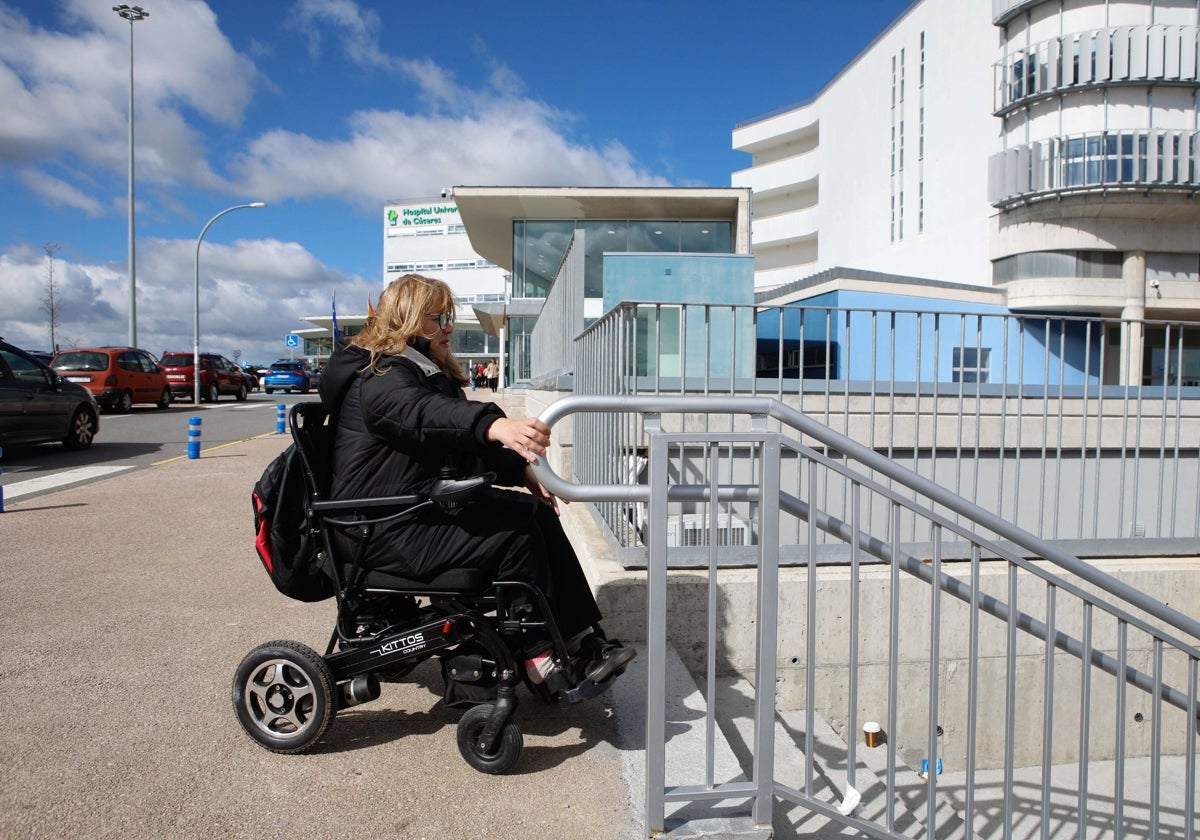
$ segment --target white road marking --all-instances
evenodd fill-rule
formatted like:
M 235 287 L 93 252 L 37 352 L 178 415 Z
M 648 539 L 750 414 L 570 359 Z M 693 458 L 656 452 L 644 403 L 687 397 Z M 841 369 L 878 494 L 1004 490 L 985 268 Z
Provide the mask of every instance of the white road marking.
M 78 468 L 50 475 L 9 484 L 3 483 L 3 476 L 0 476 L 0 482 L 3 486 L 4 499 L 7 501 L 38 492 L 54 489 L 131 469 L 134 465 L 113 465 Z

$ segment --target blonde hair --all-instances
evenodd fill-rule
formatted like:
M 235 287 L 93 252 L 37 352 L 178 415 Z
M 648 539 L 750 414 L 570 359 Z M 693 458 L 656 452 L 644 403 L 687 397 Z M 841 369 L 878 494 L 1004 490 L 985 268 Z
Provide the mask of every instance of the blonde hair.
M 381 294 L 372 316 L 361 331 L 349 339 L 350 343 L 370 352 L 370 361 L 367 368 L 378 374 L 384 373 L 377 365 L 382 355 L 399 353 L 416 339 L 427 338 L 425 331 L 425 317 L 431 313 L 454 313 L 456 300 L 446 282 L 416 274 L 406 274 L 389 284 Z M 447 376 L 462 387 L 469 383 L 460 363 L 449 350 L 430 354 L 432 359 Z

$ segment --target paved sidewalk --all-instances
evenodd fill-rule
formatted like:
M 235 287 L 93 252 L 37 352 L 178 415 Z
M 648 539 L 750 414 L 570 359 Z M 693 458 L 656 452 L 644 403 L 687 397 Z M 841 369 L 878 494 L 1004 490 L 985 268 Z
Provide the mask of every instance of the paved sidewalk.
M 274 591 L 253 550 L 249 495 L 253 482 L 288 438 L 271 435 L 231 445 L 191 461 L 184 459 L 8 505 L 0 517 L 0 633 L 0 701 L 6 724 L 0 732 L 0 837 L 181 838 L 628 838 L 640 836 L 639 816 L 631 812 L 609 696 L 573 707 L 545 706 L 522 691 L 518 720 L 525 734 L 525 751 L 512 774 L 491 778 L 468 768 L 455 747 L 456 712 L 440 706 L 437 664 L 425 663 L 404 684 L 385 684 L 382 699 L 341 712 L 313 754 L 281 757 L 261 749 L 241 731 L 230 704 L 232 672 L 244 654 L 264 641 L 288 637 L 323 651 L 332 623 L 333 605 L 292 602 Z

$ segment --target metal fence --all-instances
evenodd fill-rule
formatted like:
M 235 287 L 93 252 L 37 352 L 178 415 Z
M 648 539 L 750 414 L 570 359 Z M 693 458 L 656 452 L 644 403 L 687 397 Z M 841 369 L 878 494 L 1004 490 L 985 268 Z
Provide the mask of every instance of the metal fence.
M 1181 323 L 963 312 L 957 313 L 791 306 L 768 307 L 624 303 L 584 330 L 575 343 L 574 394 L 582 395 L 769 396 L 1042 538 L 1085 556 L 1196 553 L 1200 548 L 1200 326 Z M 639 415 L 589 415 L 576 419 L 574 470 L 583 482 L 608 484 L 644 481 L 648 453 Z M 865 513 L 872 532 L 899 539 L 913 553 L 928 551 L 933 531 L 922 517 L 906 512 L 894 523 L 888 506 L 872 502 Z M 596 507 L 621 546 L 642 545 L 645 510 L 637 503 L 607 502 Z M 752 504 L 721 504 L 722 540 L 757 542 Z M 746 420 L 708 412 L 671 418 L 668 431 L 742 431 Z M 707 507 L 681 503 L 672 513 L 672 538 L 687 542 L 687 534 L 706 527 Z M 846 509 L 852 484 L 831 471 L 822 476 L 816 503 Z M 732 441 L 725 446 L 725 478 L 734 481 L 754 470 L 756 455 Z M 786 491 L 798 496 L 806 478 L 800 459 L 785 455 L 781 480 Z M 846 547 L 821 537 L 825 558 L 845 562 Z M 692 454 L 681 441 L 669 468 L 684 472 Z M 804 536 L 799 523 L 786 523 L 783 544 L 794 545 Z M 832 459 L 843 457 L 816 441 L 803 441 Z M 966 543 L 948 548 L 954 556 L 965 556 Z M 631 552 L 627 562 L 637 565 L 641 554 Z M 892 479 L 869 474 L 889 488 Z
M 814 819 L 876 837 L 1147 837 L 1195 840 L 1200 622 L 1129 586 L 777 399 L 709 395 L 567 397 L 541 414 L 550 426 L 571 415 L 577 429 L 591 416 L 619 418 L 609 428 L 637 427 L 646 438 L 646 482 L 580 477 L 580 484 L 563 481 L 542 464 L 536 468 L 543 485 L 560 497 L 600 504 L 645 505 L 643 533 L 648 550 L 646 834 L 713 813 L 764 827 L 796 807 L 809 831 Z M 668 717 L 665 678 L 669 629 L 691 628 L 671 641 L 700 650 L 704 757 L 682 764 L 668 757 L 689 715 Z M 678 503 L 708 508 L 704 569 L 697 598 L 685 596 L 685 581 L 667 576 L 681 555 L 668 539 L 670 511 Z M 721 557 L 736 548 L 721 539 L 721 505 L 745 503 L 753 513 L 755 578 L 741 595 Z M 722 705 L 720 675 L 738 649 L 750 647 L 750 719 L 739 724 Z M 804 574 L 790 584 L 779 574 L 789 519 L 798 523 Z M 904 518 L 918 518 L 931 536 L 928 555 L 913 555 L 897 539 Z M 733 738 L 742 731 L 737 774 L 717 772 L 718 732 Z M 851 573 L 816 562 L 829 539 L 844 545 Z M 859 746 L 857 733 L 869 716 L 880 723 L 882 746 Z M 825 505 L 823 486 L 842 484 L 848 504 Z M 704 418 L 740 418 L 728 430 L 701 430 Z M 948 560 L 947 544 L 967 545 L 965 562 Z M 874 504 L 891 527 L 872 531 Z M 784 480 L 790 464 L 799 469 L 798 482 Z M 868 558 L 886 565 L 868 574 Z

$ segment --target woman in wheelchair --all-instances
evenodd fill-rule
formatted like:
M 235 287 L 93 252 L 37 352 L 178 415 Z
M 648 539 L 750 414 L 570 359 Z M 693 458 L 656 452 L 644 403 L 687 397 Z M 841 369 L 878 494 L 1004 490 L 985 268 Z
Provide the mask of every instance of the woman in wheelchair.
M 602 618 L 578 559 L 558 520 L 558 501 L 536 479 L 528 463 L 546 454 L 551 429 L 536 418 L 508 418 L 496 404 L 466 399 L 467 374 L 450 349 L 455 309 L 453 294 L 444 282 L 410 273 L 391 283 L 382 293 L 374 314 L 362 330 L 335 348 L 318 385 L 322 401 L 335 426 L 330 500 L 424 493 L 444 476 L 495 473 L 494 486 L 458 512 L 431 506 L 416 517 L 376 528 L 365 545 L 354 544 L 352 535 L 337 535 L 350 557 L 361 551 L 361 563 L 376 579 L 429 582 L 456 570 L 480 570 L 497 581 L 519 581 L 538 587 L 546 596 L 553 618 L 573 660 L 566 668 L 554 660 L 549 634 L 525 635 L 520 650 L 530 681 L 554 690 L 582 677 L 599 684 L 619 673 L 636 652 L 606 639 L 598 623 Z M 516 604 L 516 612 L 536 612 L 533 602 Z

